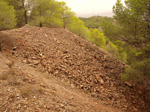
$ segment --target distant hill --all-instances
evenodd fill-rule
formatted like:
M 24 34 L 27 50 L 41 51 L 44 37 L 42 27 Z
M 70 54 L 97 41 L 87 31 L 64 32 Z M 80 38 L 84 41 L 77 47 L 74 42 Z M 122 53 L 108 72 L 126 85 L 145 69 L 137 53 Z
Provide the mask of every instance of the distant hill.
M 107 21 L 113 21 L 114 19 L 110 17 L 94 16 L 88 18 L 80 17 L 78 18 L 84 22 L 86 27 L 91 28 L 99 28 L 100 27 L 100 23 L 101 19 L 103 19 Z

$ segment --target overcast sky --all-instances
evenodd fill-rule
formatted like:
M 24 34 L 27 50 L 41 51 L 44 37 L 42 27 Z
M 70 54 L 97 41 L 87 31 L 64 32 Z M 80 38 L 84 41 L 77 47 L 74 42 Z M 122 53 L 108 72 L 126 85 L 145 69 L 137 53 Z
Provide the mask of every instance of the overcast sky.
M 76 13 L 78 17 L 86 17 L 99 15 L 102 16 L 109 16 L 109 17 L 113 16 L 112 10 L 113 4 L 114 6 L 117 0 L 56 0 L 59 1 L 65 1 L 67 5 L 68 6 Z M 123 3 L 124 0 L 122 0 Z

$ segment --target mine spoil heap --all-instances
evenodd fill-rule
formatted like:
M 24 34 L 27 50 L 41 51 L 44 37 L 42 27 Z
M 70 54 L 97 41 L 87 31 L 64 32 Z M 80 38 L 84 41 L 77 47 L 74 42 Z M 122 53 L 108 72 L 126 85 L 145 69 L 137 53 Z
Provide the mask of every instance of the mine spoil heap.
M 2 32 L 5 38 L 12 37 L 10 38 L 14 41 L 10 41 L 9 45 L 3 42 L 2 49 L 3 51 L 7 50 L 4 48 L 9 48 L 9 53 L 19 60 L 20 60 L 24 63 L 28 64 L 42 72 L 46 72 L 62 79 L 69 82 L 71 87 L 80 89 L 90 95 L 103 101 L 103 103 L 107 105 L 111 105 L 115 107 L 118 107 L 129 112 L 136 112 L 142 110 L 142 112 L 147 112 L 148 107 L 141 96 L 141 94 L 137 92 L 134 88 L 132 84 L 122 81 L 119 74 L 123 73 L 126 65 L 114 57 L 109 53 L 91 43 L 84 39 L 78 36 L 66 29 L 60 28 L 41 28 L 27 25 L 21 28 L 8 31 L 4 31 Z M 5 41 L 9 41 L 9 39 L 5 39 Z

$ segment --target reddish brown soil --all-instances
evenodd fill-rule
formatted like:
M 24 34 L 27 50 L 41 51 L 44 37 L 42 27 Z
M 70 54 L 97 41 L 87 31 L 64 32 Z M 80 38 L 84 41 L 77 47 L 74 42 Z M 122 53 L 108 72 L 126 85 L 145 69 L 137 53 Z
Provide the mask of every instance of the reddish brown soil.
M 92 98 L 88 95 L 82 92 L 81 91 L 71 87 L 69 83 L 52 76 L 48 74 L 39 72 L 37 71 L 33 68 L 14 59 L 15 63 L 12 68 L 15 72 L 15 74 L 12 74 L 12 72 L 9 72 L 9 76 L 8 79 L 4 80 L 0 80 L 0 111 L 3 112 L 122 112 L 118 109 L 112 108 L 113 107 L 103 105 L 102 102 L 94 98 Z M 7 59 L 4 55 L 0 53 L 0 74 L 3 74 L 4 72 L 11 71 L 7 64 L 10 60 L 11 59 Z
M 131 83 L 124 82 L 120 79 L 120 75 L 124 70 L 125 64 L 117 59 L 107 52 L 97 47 L 84 39 L 81 38 L 76 35 L 65 29 L 59 28 L 44 28 L 32 27 L 27 25 L 23 28 L 6 31 L 2 31 L 0 35 L 2 42 L 2 50 L 3 54 L 1 54 L 1 74 L 3 74 L 3 69 L 9 71 L 11 75 L 5 80 L 0 80 L 0 93 L 2 97 L 0 100 L 1 101 L 1 105 L 0 109 L 3 111 L 13 111 L 11 112 L 19 111 L 17 112 L 23 111 L 52 112 L 119 112 L 123 111 L 130 112 L 149 112 L 149 104 L 144 100 L 149 98 L 146 92 L 144 95 L 146 96 L 141 97 L 143 94 L 136 90 Z M 10 60 L 14 60 L 15 64 L 12 68 L 8 68 L 5 63 L 9 60 L 4 55 L 5 53 Z

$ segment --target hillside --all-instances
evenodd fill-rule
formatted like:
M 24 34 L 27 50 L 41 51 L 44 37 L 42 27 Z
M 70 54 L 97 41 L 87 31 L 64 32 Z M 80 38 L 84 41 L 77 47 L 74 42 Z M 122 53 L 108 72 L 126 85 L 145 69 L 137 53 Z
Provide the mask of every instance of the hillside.
M 6 66 L 5 61 L 12 60 L 15 62 L 14 67 L 15 70 L 14 77 L 7 80 L 0 80 L 0 93 L 2 97 L 1 99 L 1 105 L 0 109 L 3 111 L 21 111 L 25 109 L 28 111 L 41 111 L 72 112 L 82 112 L 86 111 L 95 112 L 119 112 L 123 111 L 132 112 L 149 112 L 149 105 L 148 103 L 150 98 L 146 96 L 150 96 L 148 92 L 144 93 L 141 89 L 137 90 L 132 83 L 127 82 L 123 82 L 120 78 L 120 74 L 123 72 L 126 65 L 122 62 L 115 58 L 109 53 L 72 33 L 68 30 L 61 28 L 40 28 L 26 25 L 24 27 L 17 29 L 5 31 L 1 31 L 0 34 L 2 50 L 1 58 L 1 75 L 3 70 L 8 69 L 13 69 Z M 28 95 L 24 97 L 24 92 Z M 9 59 L 4 59 L 7 57 Z
M 4 80 L 0 80 L 0 111 L 3 112 L 23 112 L 21 111 L 30 112 L 81 112 L 85 111 L 96 112 L 101 112 L 99 111 L 108 112 L 120 112 L 120 110 L 119 109 L 115 109 L 109 106 L 104 106 L 101 102 L 96 99 L 92 98 L 84 93 L 74 88 L 71 88 L 69 84 L 68 83 L 64 81 L 51 76 L 51 75 L 44 73 L 39 72 L 35 70 L 35 69 L 16 60 L 8 58 L 4 55 L 0 53 L 0 74 L 3 74 L 3 72 L 7 72 L 10 74 L 9 75 L 8 79 Z M 7 65 L 10 61 L 11 60 L 15 61 L 15 63 L 13 66 L 14 73 L 10 71 Z

